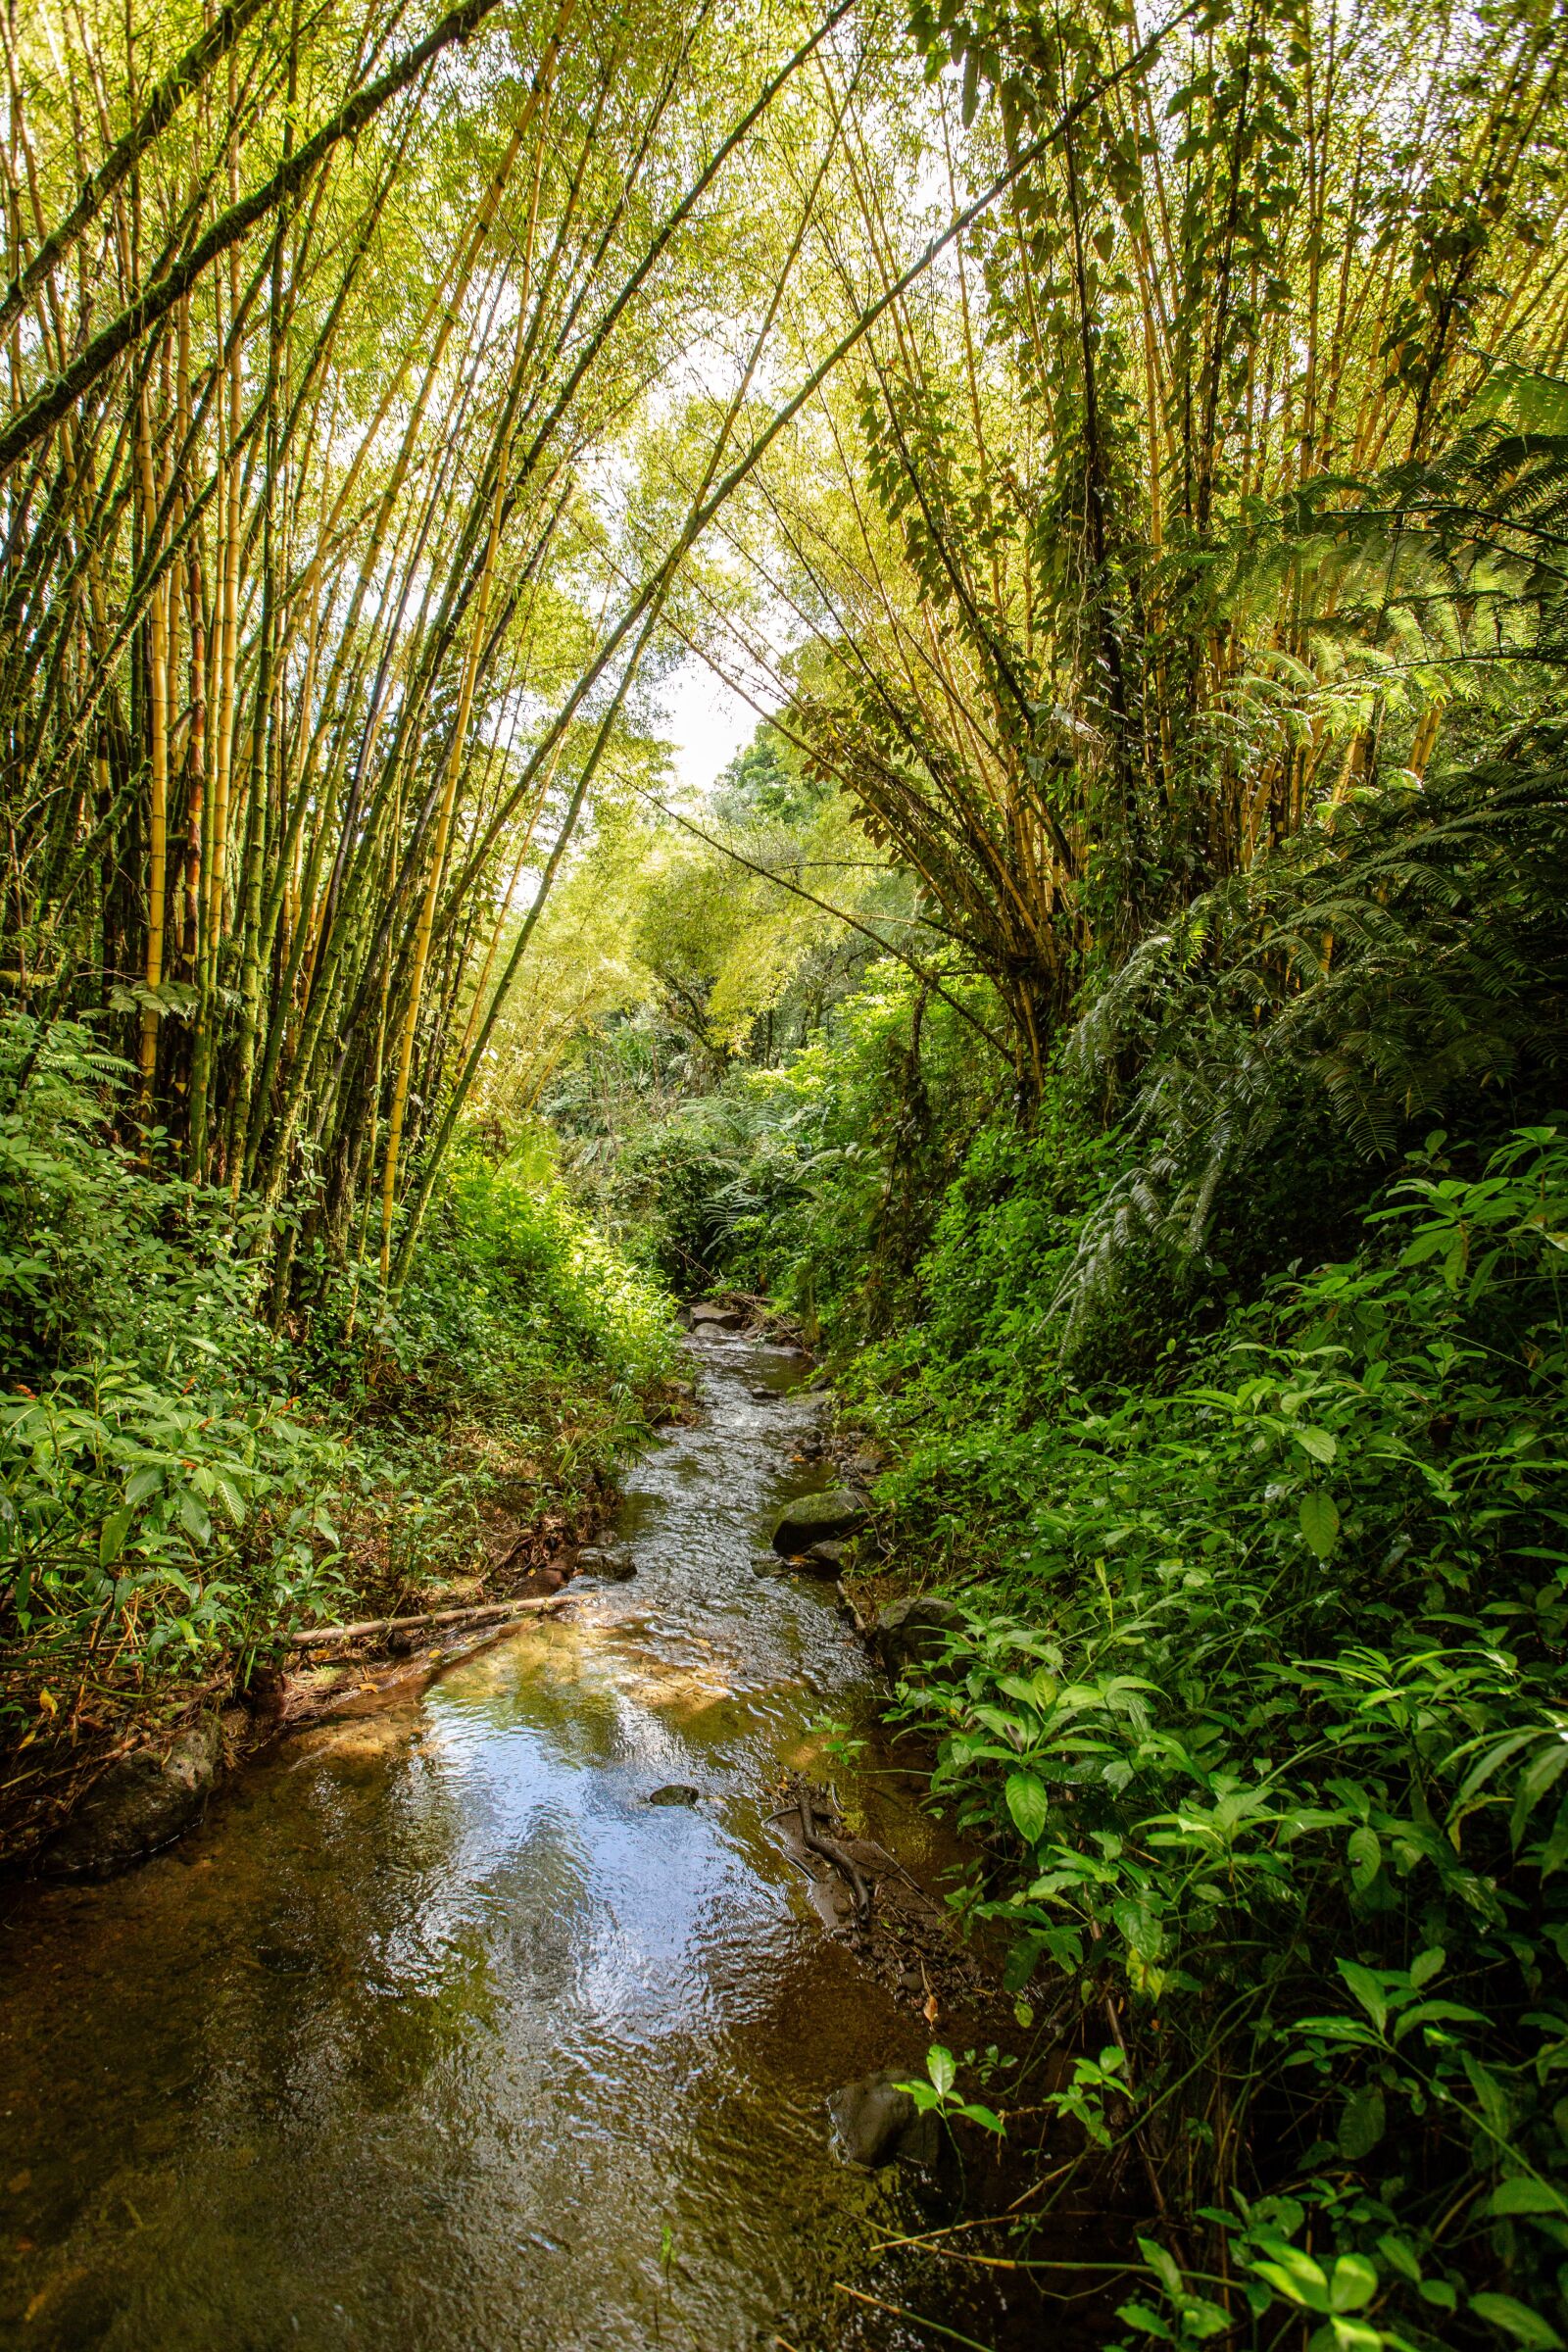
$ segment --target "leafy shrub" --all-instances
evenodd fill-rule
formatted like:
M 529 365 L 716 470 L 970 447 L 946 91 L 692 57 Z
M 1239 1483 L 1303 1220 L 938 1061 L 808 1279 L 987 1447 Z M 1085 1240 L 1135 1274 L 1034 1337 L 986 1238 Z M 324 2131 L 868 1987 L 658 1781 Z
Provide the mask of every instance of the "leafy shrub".
M 674 1330 L 668 1294 L 611 1246 L 574 1204 L 536 1140 L 496 1166 L 472 1142 L 457 1156 L 395 1320 L 379 1336 L 406 1383 L 431 1396 L 496 1414 L 524 1429 L 564 1413 L 594 1433 L 584 1448 L 598 1468 L 608 1468 L 646 1428 L 643 1406 L 674 1364 Z
M 14 1632 L 40 1644 L 35 1670 L 89 1674 L 128 1650 L 137 1665 L 154 1670 L 205 1665 L 219 1649 L 251 1650 L 305 1613 L 335 1601 L 342 1592 L 331 1504 L 351 1470 L 345 1443 L 298 1417 L 284 1397 L 251 1403 L 216 1379 L 175 1390 L 152 1385 L 123 1363 L 105 1362 L 89 1371 L 64 1373 L 38 1396 L 23 1393 L 0 1399 L 0 1576 Z
M 0 1361 L 9 1377 L 46 1377 L 60 1366 L 90 1364 L 111 1355 L 156 1381 L 201 1377 L 220 1357 L 233 1377 L 265 1387 L 273 1381 L 281 1349 L 255 1314 L 257 1279 L 227 1195 L 164 1180 L 120 1145 L 112 1127 L 128 1065 L 101 1050 L 88 1027 L 56 1020 L 43 1035 L 31 1019 L 9 1014 L 0 1024 Z
M 1169 2201 L 1227 2236 L 1229 2288 L 1200 2295 L 1164 2247 L 1148 2252 L 1164 2302 L 1125 2308 L 1129 2328 L 1174 2341 L 1298 2319 L 1345 2351 L 1446 2338 L 1558 2342 L 1568 2104 L 1568 1709 L 1561 1671 L 1568 1621 L 1568 1352 L 1561 1316 L 1568 1231 L 1568 1130 L 1520 1131 L 1472 1175 L 1438 1136 L 1372 1218 L 1355 1259 L 1271 1286 L 1168 1383 L 1083 1394 L 1059 1379 L 1048 1414 L 968 1427 L 919 1444 L 883 1491 L 909 1527 L 959 1518 L 972 1493 L 990 1526 L 991 1581 L 970 1592 L 949 1676 L 904 1692 L 904 1714 L 941 1736 L 937 1781 L 986 1839 L 994 1866 L 968 1899 L 1011 1931 L 1015 1984 L 1044 1963 L 1077 1988 L 1089 2032 L 1116 2030 L 1059 2099 L 1100 2141 L 1138 2149 Z
M 598 1237 L 536 1158 L 493 1167 L 472 1148 L 454 1165 L 397 1317 L 350 1319 L 351 1285 L 339 1283 L 302 1340 L 274 1336 L 259 1316 L 259 1264 L 229 1199 L 166 1179 L 122 1147 L 112 1127 L 126 1072 L 80 1024 L 0 1021 L 0 1632 L 9 1652 L 1 1705 L 15 1728 L 52 1717 L 68 1685 L 76 1697 L 209 1669 L 225 1653 L 242 1665 L 305 1616 L 335 1616 L 351 1598 L 356 1574 L 340 1536 L 345 1502 L 368 1512 L 394 1589 L 449 1562 L 496 1462 L 532 1450 L 529 1508 L 557 1487 L 569 1498 L 609 1469 L 645 1426 L 644 1405 L 671 1361 L 668 1300 Z M 485 1422 L 493 1466 L 455 1478 L 450 1425 Z
M 345 1444 L 293 1404 L 304 1367 L 257 1317 L 257 1276 L 226 1198 L 159 1178 L 118 1144 L 111 1124 L 126 1071 L 80 1023 L 57 1022 L 45 1033 L 15 1015 L 0 1026 L 0 1343 L 9 1392 L 0 1397 L 0 1617 L 13 1662 L 5 1707 L 14 1717 L 58 1704 L 49 1680 L 72 1679 L 79 1694 L 105 1676 L 200 1669 L 224 1647 L 245 1653 L 303 1612 L 330 1605 L 341 1589 L 331 1504 L 350 1468 Z
M 662 1261 L 674 1279 L 691 1286 L 719 1280 L 771 1293 L 780 1305 L 837 1334 L 888 1331 L 902 1310 L 945 1188 L 959 1166 L 969 1136 L 994 1103 L 1003 1067 L 977 1051 L 974 1034 L 945 1001 L 929 996 L 903 966 L 881 962 L 856 996 L 833 1009 L 812 1041 L 776 1067 L 737 1069 L 712 1093 L 692 1100 L 641 1133 L 625 1153 L 613 1200 L 616 1232 L 651 1226 L 662 1238 Z

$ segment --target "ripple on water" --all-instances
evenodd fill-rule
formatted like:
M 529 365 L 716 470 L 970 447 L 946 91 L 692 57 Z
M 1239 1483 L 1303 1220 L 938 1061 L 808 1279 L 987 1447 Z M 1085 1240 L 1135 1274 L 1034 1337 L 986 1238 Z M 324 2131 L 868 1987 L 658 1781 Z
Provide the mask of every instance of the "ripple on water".
M 706 1417 L 656 1444 L 630 1477 L 619 1534 L 637 1553 L 636 1585 L 593 1594 L 455 1668 L 416 1704 L 308 1735 L 237 1783 L 182 1850 L 107 1888 L 27 1889 L 5 1917 L 0 2013 L 0 2331 L 50 2352 L 237 2352 L 362 2345 L 388 2352 L 618 2352 L 618 2347 L 907 2346 L 941 2339 L 846 2298 L 836 2282 L 867 2279 L 874 2237 L 920 2217 L 907 2180 L 848 2173 L 827 2152 L 823 2098 L 838 2082 L 890 2061 L 917 2063 L 925 2034 L 829 1938 L 761 1820 L 784 1767 L 814 1754 L 813 1717 L 867 1712 L 866 1665 L 820 1588 L 752 1574 L 778 1507 L 821 1480 L 790 1458 L 818 1403 L 792 1396 L 800 1359 L 740 1340 L 695 1345 Z M 932 1826 L 867 1782 L 853 1791 L 887 1844 L 931 1863 Z M 884 2301 L 917 2292 L 960 2328 L 968 2306 L 883 2262 L 874 2278 Z M 650 1789 L 678 1781 L 700 1788 L 696 1807 L 647 1805 Z

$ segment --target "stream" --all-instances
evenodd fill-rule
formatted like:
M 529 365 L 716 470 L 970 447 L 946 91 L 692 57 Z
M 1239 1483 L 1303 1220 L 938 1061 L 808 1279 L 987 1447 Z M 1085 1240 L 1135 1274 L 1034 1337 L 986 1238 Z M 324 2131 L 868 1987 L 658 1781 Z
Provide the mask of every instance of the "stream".
M 800 1394 L 801 1358 L 744 1338 L 693 1341 L 701 1422 L 664 1433 L 629 1474 L 617 1536 L 635 1551 L 635 1582 L 573 1587 L 573 1604 L 451 1667 L 418 1697 L 289 1739 L 231 1782 L 179 1847 L 110 1886 L 15 1888 L 0 1919 L 0 2340 L 59 2352 L 260 2352 L 363 2346 L 385 2352 L 611 2352 L 652 2346 L 811 2352 L 951 2343 L 1017 2341 L 982 2272 L 877 2243 L 933 2227 L 929 2188 L 903 2165 L 868 2175 L 834 2157 L 823 2102 L 837 2085 L 892 2062 L 920 2073 L 930 2031 L 828 1928 L 833 1914 L 766 1822 L 791 1768 L 835 1778 L 847 1817 L 939 1893 L 955 1855 L 876 1736 L 873 1672 L 823 1584 L 758 1574 L 774 1514 L 825 1475 L 793 1457 L 820 1403 Z M 823 1754 L 820 1717 L 849 1721 L 868 1743 L 852 1768 Z M 695 1807 L 646 1801 L 671 1782 L 702 1791 Z

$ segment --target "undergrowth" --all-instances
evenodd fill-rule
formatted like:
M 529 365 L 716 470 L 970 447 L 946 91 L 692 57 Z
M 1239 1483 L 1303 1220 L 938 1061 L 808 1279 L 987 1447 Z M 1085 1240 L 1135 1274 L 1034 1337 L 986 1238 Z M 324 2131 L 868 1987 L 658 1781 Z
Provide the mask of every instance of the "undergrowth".
M 475 1145 L 458 1156 L 398 1310 L 387 1311 L 369 1281 L 330 1271 L 310 1326 L 277 1335 L 267 1328 L 246 1205 L 160 1176 L 158 1138 L 136 1154 L 116 1140 L 126 1074 L 82 1025 L 57 1021 L 45 1038 L 14 1019 L 0 1033 L 0 1737 L 9 1747 L 84 1732 L 273 1651 L 292 1629 L 373 1600 L 395 1605 L 433 1580 L 490 1562 L 496 1540 L 547 1509 L 564 1517 L 585 1506 L 639 1438 L 672 1357 L 667 1299 L 602 1241 L 570 1205 L 537 1148 L 494 1165 Z
M 1113 1380 L 1060 1363 L 1047 1314 L 1071 1234 L 1052 1200 L 1072 1169 L 1002 1186 L 992 1144 L 949 1209 L 924 1272 L 928 1321 L 857 1362 L 858 1406 L 902 1445 L 880 1492 L 907 1566 L 957 1584 L 964 1617 L 945 1671 L 902 1690 L 903 1719 L 941 1740 L 935 1786 L 982 1841 L 986 1858 L 963 1902 L 1009 1931 L 1013 1989 L 1078 2012 L 1082 2060 L 1055 2102 L 1095 2147 L 1133 2163 L 1166 2224 L 1143 2248 L 1155 2292 L 1125 2304 L 1126 2328 L 1157 2341 L 1274 2340 L 1304 2326 L 1320 2348 L 1494 2341 L 1550 2348 L 1565 2330 L 1568 2103 L 1568 1710 L 1561 1672 L 1568 1616 L 1568 1351 L 1561 1324 L 1568 1246 L 1568 1127 L 1540 1124 L 1479 1156 L 1436 1134 L 1370 1214 L 1353 1255 L 1271 1280 L 1191 1343 Z

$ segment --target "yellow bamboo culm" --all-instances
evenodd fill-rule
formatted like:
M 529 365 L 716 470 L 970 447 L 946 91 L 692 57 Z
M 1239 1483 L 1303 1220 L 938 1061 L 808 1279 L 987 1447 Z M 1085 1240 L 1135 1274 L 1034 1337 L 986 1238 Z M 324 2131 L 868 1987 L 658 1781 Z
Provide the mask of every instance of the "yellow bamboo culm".
M 490 524 L 458 708 L 453 729 L 427 880 L 420 906 L 407 1007 L 402 1025 L 384 1157 L 381 1213 L 380 1268 L 383 1285 L 390 1283 L 392 1227 L 395 1213 L 397 1177 L 416 1032 L 438 897 L 446 865 L 453 812 L 464 760 L 479 663 L 482 654 L 504 505 L 511 433 L 498 456 Z M 521 363 L 524 347 L 519 315 L 517 366 Z
M 144 973 L 146 988 L 154 993 L 162 986 L 166 936 L 168 831 L 168 741 L 169 727 L 167 590 L 161 587 L 152 598 L 149 620 L 150 652 L 149 658 L 151 745 L 147 943 Z M 148 1110 L 156 1072 L 159 1015 L 155 1005 L 147 1003 L 142 1009 L 138 1059 L 143 1108 Z
M 1443 714 L 1443 705 L 1435 701 L 1425 709 L 1417 725 L 1408 764 L 1411 773 L 1423 778 L 1436 747 Z
M 162 986 L 166 931 L 168 837 L 169 725 L 169 590 L 166 582 L 153 591 L 148 612 L 149 739 L 150 753 L 148 896 L 147 938 L 143 976 L 147 991 L 156 992 Z M 145 1003 L 141 1011 L 138 1052 L 141 1109 L 144 1120 L 150 1113 L 157 1064 L 159 1015 L 155 1004 Z M 148 528 L 152 527 L 159 504 L 153 470 L 150 430 L 145 393 L 137 407 L 137 449 L 141 495 Z
M 543 68 L 526 104 L 519 132 L 537 122 L 539 129 L 513 364 L 505 398 L 506 424 L 497 453 L 489 527 L 457 714 L 455 718 L 428 874 L 416 930 L 408 1003 L 401 1030 L 383 1164 L 379 1265 L 384 1288 L 391 1281 L 391 1234 L 395 1215 L 398 1172 L 417 1028 L 437 903 L 446 866 L 454 808 L 464 760 L 498 553 L 516 412 L 516 395 L 527 359 L 533 236 L 543 157 L 543 129 L 558 39 L 569 20 L 577 0 L 564 0 Z

